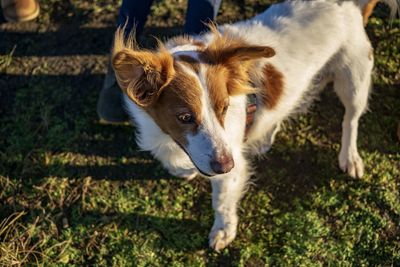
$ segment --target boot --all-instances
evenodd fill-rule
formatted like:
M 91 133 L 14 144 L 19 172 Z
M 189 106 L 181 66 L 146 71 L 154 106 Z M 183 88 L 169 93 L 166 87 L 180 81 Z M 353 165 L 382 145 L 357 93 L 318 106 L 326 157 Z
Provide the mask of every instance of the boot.
M 128 116 L 123 107 L 122 96 L 123 96 L 122 91 L 117 84 L 114 72 L 111 66 L 109 64 L 107 73 L 105 77 L 102 89 L 100 93 L 97 105 L 97 112 L 101 123 L 114 124 L 125 123 L 129 121 Z
M 9 22 L 20 22 L 32 20 L 38 16 L 40 12 L 39 4 L 37 0 L 1 0 L 1 6 L 3 13 L 4 18 Z

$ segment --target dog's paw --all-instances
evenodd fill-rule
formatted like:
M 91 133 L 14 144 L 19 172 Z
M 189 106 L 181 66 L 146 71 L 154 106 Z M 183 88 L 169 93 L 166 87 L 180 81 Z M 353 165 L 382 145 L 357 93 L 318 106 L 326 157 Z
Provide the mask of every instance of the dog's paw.
M 348 175 L 354 178 L 360 178 L 363 176 L 364 172 L 364 166 L 362 158 L 359 155 L 357 151 L 356 151 L 352 153 L 342 153 L 342 151 L 339 155 L 339 165 L 342 171 L 348 173 Z
M 228 245 L 235 239 L 236 235 L 236 230 L 228 229 L 230 228 L 227 228 L 223 229 L 216 229 L 211 231 L 209 237 L 209 245 L 210 247 L 218 252 L 223 249 Z

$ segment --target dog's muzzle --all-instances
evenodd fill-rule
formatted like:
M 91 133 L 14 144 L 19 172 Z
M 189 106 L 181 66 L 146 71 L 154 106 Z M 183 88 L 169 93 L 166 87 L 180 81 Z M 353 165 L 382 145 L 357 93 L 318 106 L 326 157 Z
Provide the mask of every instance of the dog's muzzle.
M 234 165 L 234 161 L 231 155 L 224 154 L 218 157 L 214 160 L 210 162 L 211 169 L 216 173 L 218 174 L 222 174 L 227 173 L 233 169 Z

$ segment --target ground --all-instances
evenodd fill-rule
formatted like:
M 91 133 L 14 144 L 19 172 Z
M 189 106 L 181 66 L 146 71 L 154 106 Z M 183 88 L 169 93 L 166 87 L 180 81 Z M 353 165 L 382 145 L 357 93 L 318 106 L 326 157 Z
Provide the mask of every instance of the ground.
M 83 266 L 312 266 L 332 265 L 347 266 L 400 266 L 400 151 L 397 127 L 400 120 L 400 23 L 397 18 L 390 24 L 387 18 L 388 8 L 379 5 L 366 29 L 375 48 L 374 86 L 370 99 L 369 109 L 360 122 L 358 146 L 366 166 L 366 175 L 361 179 L 354 179 L 340 172 L 337 164 L 343 108 L 331 88 L 327 88 L 309 112 L 285 124 L 270 152 L 254 162 L 256 173 L 239 209 L 240 219 L 237 239 L 219 254 L 208 248 L 207 236 L 213 221 L 209 182 L 201 177 L 189 182 L 171 176 L 147 153 L 141 152 L 135 144 L 134 126 L 99 125 L 95 109 L 97 99 L 107 67 L 108 54 L 116 19 L 119 1 L 103 0 L 80 1 L 41 0 L 41 15 L 35 22 L 16 24 L 0 23 L 0 222 L 0 265 Z M 150 47 L 154 42 L 152 35 L 162 38 L 179 33 L 183 23 L 186 0 L 157 0 L 152 8 L 152 13 L 140 43 Z M 222 23 L 250 17 L 266 8 L 272 0 L 224 0 L 218 19 Z

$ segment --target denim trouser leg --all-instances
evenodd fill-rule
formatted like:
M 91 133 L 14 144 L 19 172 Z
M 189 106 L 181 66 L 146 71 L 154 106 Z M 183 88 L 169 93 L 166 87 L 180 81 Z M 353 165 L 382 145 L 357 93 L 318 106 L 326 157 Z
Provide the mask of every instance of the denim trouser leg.
M 125 33 L 129 34 L 136 24 L 136 36 L 139 36 L 141 34 L 147 19 L 153 0 L 123 0 L 120 9 L 118 19 L 118 26 L 122 26 L 127 22 Z
M 185 34 L 198 34 L 203 31 L 207 30 L 207 26 L 204 24 L 210 21 L 214 21 L 217 15 L 221 2 L 221 0 L 188 0 L 188 5 L 184 30 Z
M 197 34 L 207 29 L 205 24 L 209 21 L 213 21 L 217 15 L 222 0 L 188 0 L 188 4 L 184 32 L 188 34 Z M 136 24 L 136 36 L 140 35 L 146 22 L 153 0 L 123 0 L 120 8 L 118 20 L 118 26 L 124 25 L 128 19 L 126 33 L 130 32 Z

